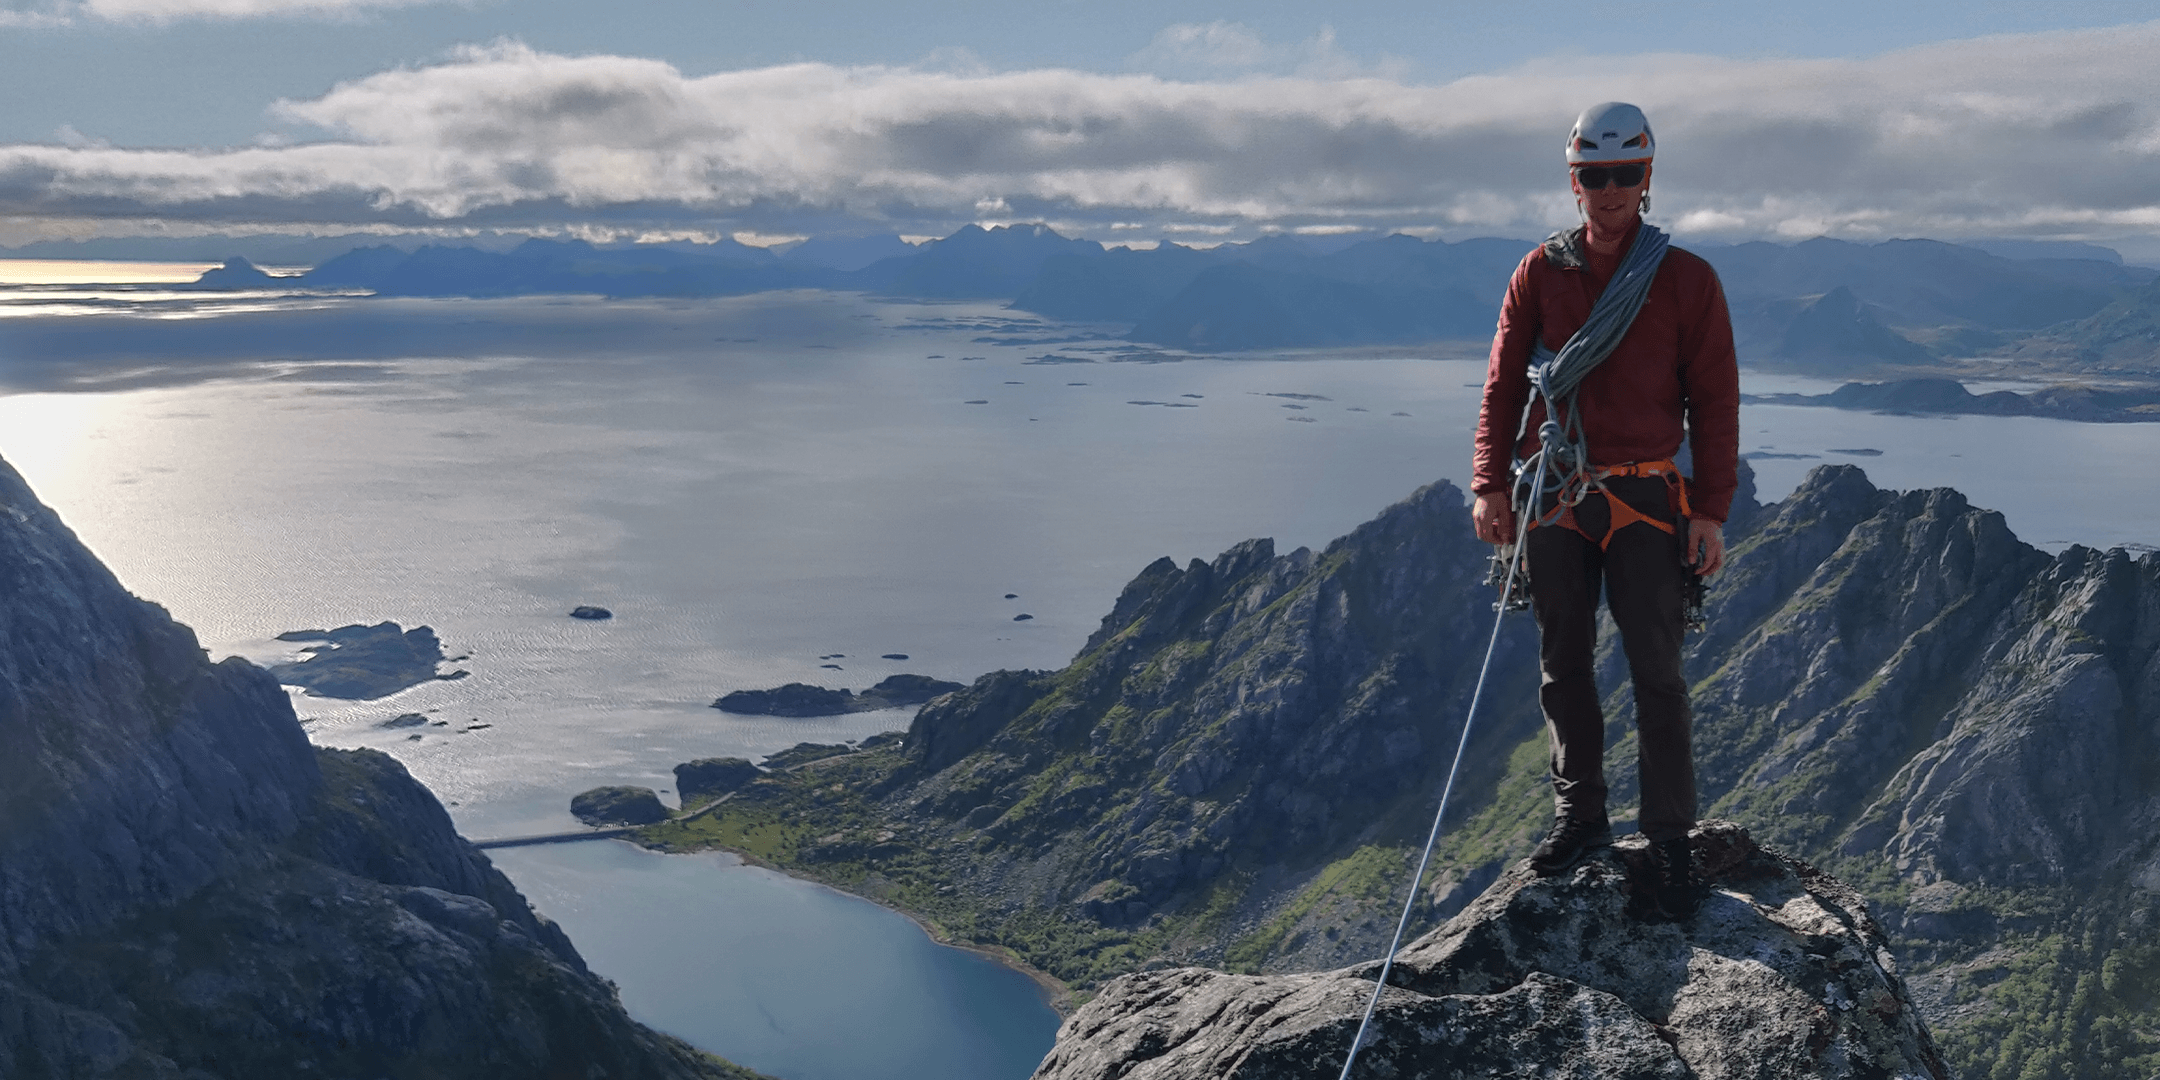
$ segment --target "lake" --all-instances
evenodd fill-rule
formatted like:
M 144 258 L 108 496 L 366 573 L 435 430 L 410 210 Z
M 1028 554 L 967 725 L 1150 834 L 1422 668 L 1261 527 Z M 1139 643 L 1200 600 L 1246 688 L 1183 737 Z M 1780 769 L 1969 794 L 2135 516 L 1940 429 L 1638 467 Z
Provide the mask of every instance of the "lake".
M 710 301 L 362 300 L 49 289 L 0 297 L 0 451 L 134 590 L 196 628 L 210 652 L 272 662 L 296 655 L 278 632 L 389 619 L 433 626 L 470 676 L 366 703 L 295 697 L 316 742 L 392 752 L 445 801 L 465 835 L 481 838 L 574 828 L 568 798 L 595 784 L 641 783 L 672 799 L 672 765 L 700 756 L 758 757 L 801 741 L 833 742 L 906 727 L 905 710 L 806 720 L 730 716 L 708 707 L 723 692 L 800 681 L 859 689 L 902 670 L 964 681 L 999 667 L 1056 668 L 1070 659 L 1128 579 L 1156 557 L 1207 558 L 1253 535 L 1317 548 L 1428 481 L 1465 481 L 1482 359 L 1471 351 L 1383 350 L 1171 361 L 983 304 L 910 304 L 808 292 Z M 664 857 L 607 842 L 493 853 L 540 910 L 559 920 L 640 1019 L 751 1066 L 800 1080 L 1018 1080 L 1048 1046 L 1056 1021 L 1026 978 L 929 939 L 887 910 L 714 856 Z M 2160 479 L 2143 466 L 2155 429 L 2016 418 L 1917 419 L 1788 406 L 1745 408 L 1743 447 L 1754 459 L 1766 499 L 1784 494 L 1815 464 L 1855 462 L 1888 487 L 1957 486 L 2041 547 L 2160 543 Z M 377 723 L 416 710 L 453 722 L 414 739 Z M 1835 383 L 1748 375 L 1750 392 L 1825 391 Z M 920 1072 L 864 1046 L 920 1046 Z M 613 609 L 605 623 L 565 617 L 579 603 Z

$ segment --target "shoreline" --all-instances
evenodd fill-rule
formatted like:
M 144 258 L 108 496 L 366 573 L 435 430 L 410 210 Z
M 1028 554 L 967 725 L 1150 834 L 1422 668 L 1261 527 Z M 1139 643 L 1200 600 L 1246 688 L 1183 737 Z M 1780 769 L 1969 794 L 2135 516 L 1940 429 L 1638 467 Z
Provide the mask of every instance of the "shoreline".
M 1034 984 L 1044 1003 L 1062 1021 L 1070 1016 L 1078 1006 L 1075 992 L 1060 980 L 1029 964 L 1007 949 L 961 941 L 924 916 L 885 900 L 857 893 L 815 876 L 777 865 L 750 853 L 722 845 L 715 845 L 689 850 L 668 850 L 648 845 L 633 836 L 612 837 L 660 855 L 690 855 L 708 852 L 724 852 L 736 858 L 744 865 L 765 869 L 898 914 L 922 931 L 934 944 L 979 956 L 1024 976 Z M 693 813 L 706 813 L 705 807 Z

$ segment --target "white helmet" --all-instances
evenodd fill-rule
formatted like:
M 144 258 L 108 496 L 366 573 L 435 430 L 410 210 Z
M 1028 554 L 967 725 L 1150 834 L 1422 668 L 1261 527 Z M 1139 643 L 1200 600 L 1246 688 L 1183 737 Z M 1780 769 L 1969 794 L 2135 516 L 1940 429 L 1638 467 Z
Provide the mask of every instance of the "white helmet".
M 1575 124 L 1568 141 L 1567 160 L 1570 165 L 1590 164 L 1609 165 L 1652 161 L 1654 154 L 1654 137 L 1642 111 L 1634 105 L 1620 102 L 1607 102 L 1592 106 L 1584 111 Z

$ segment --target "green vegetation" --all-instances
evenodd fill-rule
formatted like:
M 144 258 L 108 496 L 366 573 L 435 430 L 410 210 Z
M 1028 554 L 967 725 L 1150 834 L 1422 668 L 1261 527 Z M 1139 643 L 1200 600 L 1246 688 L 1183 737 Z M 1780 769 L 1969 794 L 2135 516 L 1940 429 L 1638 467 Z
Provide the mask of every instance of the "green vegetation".
M 1325 868 L 1295 899 L 1259 929 L 1232 944 L 1224 951 L 1223 966 L 1229 970 L 1249 974 L 1258 973 L 1263 963 L 1275 956 L 1295 930 L 1328 901 L 1331 914 L 1341 915 L 1346 907 L 1353 913 L 1399 900 L 1415 856 L 1400 849 L 1367 845 Z
M 1967 963 L 1957 1004 L 1958 1020 L 1936 1031 L 1946 1056 L 1962 1076 L 1978 1080 L 2095 1080 L 2148 1077 L 2160 1072 L 2160 937 L 2149 893 L 2138 907 L 2127 898 L 2100 899 L 2057 894 L 2022 898 L 2057 909 L 2046 931 L 2007 936 L 1996 946 Z

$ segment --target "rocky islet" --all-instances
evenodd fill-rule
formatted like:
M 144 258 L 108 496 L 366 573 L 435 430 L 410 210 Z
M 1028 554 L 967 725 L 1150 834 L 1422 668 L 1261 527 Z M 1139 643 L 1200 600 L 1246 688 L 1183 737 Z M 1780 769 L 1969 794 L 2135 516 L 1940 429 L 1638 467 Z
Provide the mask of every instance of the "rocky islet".
M 896 674 L 885 679 L 858 695 L 845 688 L 836 690 L 798 682 L 766 690 L 735 690 L 714 701 L 711 707 L 728 713 L 805 718 L 905 707 L 923 703 L 941 695 L 962 689 L 964 684 L 913 674 Z
M 271 665 L 267 670 L 283 684 L 301 687 L 313 696 L 348 699 L 377 699 L 430 681 L 459 679 L 469 674 L 462 669 L 439 675 L 438 668 L 446 660 L 439 639 L 431 627 L 421 626 L 406 631 L 393 621 L 371 625 L 350 625 L 331 630 L 299 630 L 279 634 L 277 640 L 289 642 L 315 642 L 301 649 L 310 655 L 301 660 Z

